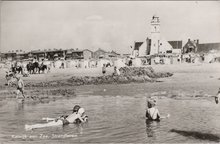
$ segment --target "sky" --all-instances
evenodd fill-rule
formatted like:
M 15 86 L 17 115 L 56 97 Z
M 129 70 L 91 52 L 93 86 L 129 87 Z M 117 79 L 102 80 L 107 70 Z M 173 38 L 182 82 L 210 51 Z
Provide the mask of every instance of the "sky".
M 113 50 L 122 53 L 129 53 L 131 45 L 134 45 L 134 41 L 145 41 L 146 37 L 150 37 L 150 22 L 154 14 L 160 17 L 161 25 L 161 36 L 168 40 L 182 40 L 186 42 L 188 38 L 193 39 L 199 39 L 200 43 L 220 42 L 220 1 L 3 1 L 0 6 L 1 10 L 0 33 L 0 52 L 6 52 L 10 50 L 14 50 L 21 49 L 25 51 L 54 48 L 71 49 L 69 48 L 88 49 L 94 51 L 100 48 L 109 51 Z

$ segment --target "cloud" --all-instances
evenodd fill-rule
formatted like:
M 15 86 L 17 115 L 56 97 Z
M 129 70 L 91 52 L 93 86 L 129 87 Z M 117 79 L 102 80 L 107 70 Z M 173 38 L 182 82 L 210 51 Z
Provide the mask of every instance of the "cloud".
M 99 21 L 104 19 L 100 16 L 98 15 L 93 15 L 85 18 L 87 19 L 85 20 L 92 21 Z

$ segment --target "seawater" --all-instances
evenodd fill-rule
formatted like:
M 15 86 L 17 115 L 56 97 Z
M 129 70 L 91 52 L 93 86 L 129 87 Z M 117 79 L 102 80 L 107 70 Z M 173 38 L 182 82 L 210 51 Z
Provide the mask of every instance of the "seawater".
M 55 143 L 59 142 L 84 143 L 159 143 L 161 142 L 166 143 L 215 142 L 220 142 L 220 125 L 219 121 L 220 117 L 220 106 L 215 104 L 214 101 L 207 99 L 198 99 L 178 100 L 167 98 L 158 99 L 157 107 L 162 115 L 170 114 L 171 115 L 169 119 L 163 119 L 159 122 L 149 122 L 145 120 L 146 102 L 146 97 L 153 93 L 153 91 L 148 91 L 146 85 L 107 85 L 103 86 L 98 86 L 76 87 L 76 96 L 69 99 L 58 100 L 47 103 L 34 104 L 18 101 L 14 99 L 10 99 L 0 102 L 2 103 L 0 111 L 0 141 L 8 143 L 17 143 L 21 142 L 32 143 Z M 65 126 L 36 129 L 32 131 L 25 131 L 24 126 L 26 124 L 45 123 L 41 119 L 44 117 L 56 117 L 65 114 L 70 114 L 73 106 L 77 104 L 80 105 L 86 109 L 86 113 L 89 117 L 89 122 L 82 125 L 74 125 L 74 124 Z

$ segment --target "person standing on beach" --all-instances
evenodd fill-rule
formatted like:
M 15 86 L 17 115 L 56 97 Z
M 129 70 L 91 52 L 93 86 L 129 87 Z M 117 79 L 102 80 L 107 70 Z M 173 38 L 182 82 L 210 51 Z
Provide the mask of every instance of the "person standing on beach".
M 106 66 L 107 65 L 103 64 L 102 71 L 102 72 L 104 76 L 106 72 Z
M 220 87 L 216 96 L 215 95 L 215 100 L 216 104 L 218 104 L 220 97 Z
M 120 75 L 120 71 L 119 70 L 115 65 L 114 69 L 113 76 L 119 76 Z
M 24 91 L 24 83 L 22 79 L 21 80 L 20 76 L 19 77 L 18 75 L 14 77 L 17 79 L 17 97 L 15 98 L 18 98 L 20 93 L 22 94 L 23 98 L 25 98 Z

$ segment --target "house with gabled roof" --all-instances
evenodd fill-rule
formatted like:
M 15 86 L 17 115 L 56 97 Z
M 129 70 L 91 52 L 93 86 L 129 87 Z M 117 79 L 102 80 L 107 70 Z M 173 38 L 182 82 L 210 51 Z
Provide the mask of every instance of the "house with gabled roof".
M 192 40 L 188 39 L 187 43 L 183 46 L 182 53 L 183 54 L 192 53 L 196 53 L 198 48 L 199 42 L 199 40 Z
M 172 46 L 173 50 L 172 48 L 172 53 L 179 54 L 181 54 L 182 48 L 182 40 L 177 41 L 179 40 L 175 41 L 168 41 L 168 43 Z

